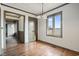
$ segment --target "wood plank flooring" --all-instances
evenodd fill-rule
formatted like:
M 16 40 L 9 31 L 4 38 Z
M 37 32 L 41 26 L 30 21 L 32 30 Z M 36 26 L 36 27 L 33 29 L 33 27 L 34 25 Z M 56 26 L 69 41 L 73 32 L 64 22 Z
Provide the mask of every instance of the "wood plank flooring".
M 13 47 L 7 48 L 5 51 L 4 49 L 5 53 L 4 51 L 3 56 L 79 56 L 79 53 L 77 52 L 72 51 L 67 49 L 61 48 L 54 45 L 50 45 L 42 42 L 36 41 L 38 42 L 33 42 L 25 44 L 23 44 L 19 43 L 19 44 Z
M 14 46 L 15 46 L 19 43 L 17 43 L 17 39 L 15 37 L 9 36 L 8 38 L 7 36 L 6 43 L 6 47 L 8 48 Z

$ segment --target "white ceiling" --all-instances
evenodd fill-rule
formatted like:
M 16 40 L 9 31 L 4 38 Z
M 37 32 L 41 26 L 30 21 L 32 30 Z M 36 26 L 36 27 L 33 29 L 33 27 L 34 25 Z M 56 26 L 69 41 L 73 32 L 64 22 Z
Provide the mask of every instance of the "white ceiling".
M 37 14 L 37 15 L 42 13 L 42 3 L 7 3 L 5 4 L 16 8 L 18 8 L 24 10 L 31 13 Z M 43 6 L 43 12 L 45 12 L 54 8 L 63 4 L 65 3 L 44 3 Z

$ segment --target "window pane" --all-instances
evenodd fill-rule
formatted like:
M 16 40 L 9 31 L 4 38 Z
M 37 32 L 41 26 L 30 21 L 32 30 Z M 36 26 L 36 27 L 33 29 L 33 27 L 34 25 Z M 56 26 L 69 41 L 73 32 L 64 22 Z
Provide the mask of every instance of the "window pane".
M 53 17 L 48 17 L 48 28 L 53 28 Z
M 61 36 L 61 15 L 56 15 L 55 18 L 55 30 L 54 35 L 57 36 Z
M 47 23 L 48 28 L 47 29 L 47 33 L 48 35 L 52 35 L 53 29 L 52 30 L 53 26 L 53 17 L 51 16 L 47 18 L 49 19 L 47 19 L 48 21 L 48 25 Z
M 55 28 L 61 28 L 61 15 L 56 15 L 55 18 Z

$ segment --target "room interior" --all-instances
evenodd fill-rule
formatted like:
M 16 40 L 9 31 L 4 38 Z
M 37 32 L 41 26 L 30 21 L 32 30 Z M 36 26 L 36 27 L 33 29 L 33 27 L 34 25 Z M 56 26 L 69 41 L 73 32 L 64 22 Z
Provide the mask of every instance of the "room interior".
M 79 56 L 79 26 L 78 28 L 79 22 L 79 3 L 0 3 L 0 55 L 3 56 Z

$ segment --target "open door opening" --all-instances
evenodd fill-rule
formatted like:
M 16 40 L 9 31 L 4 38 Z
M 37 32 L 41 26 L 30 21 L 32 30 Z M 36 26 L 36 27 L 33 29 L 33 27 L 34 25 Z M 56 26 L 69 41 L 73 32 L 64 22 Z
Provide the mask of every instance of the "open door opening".
M 4 11 L 4 16 L 5 22 L 5 26 L 6 32 L 5 30 L 6 34 L 5 32 L 6 36 L 6 48 L 8 48 L 18 45 L 20 43 L 24 43 L 24 33 L 25 29 L 24 31 L 25 27 L 24 24 L 25 26 L 25 16 L 23 15 L 17 14 L 12 12 L 6 11 Z
M 28 36 L 29 34 L 29 42 L 36 41 L 38 40 L 38 23 L 36 18 L 30 17 L 29 18 L 28 27 L 29 31 Z
M 18 43 L 18 21 L 7 21 L 6 19 L 6 44 L 7 48 L 13 46 L 17 45 Z

